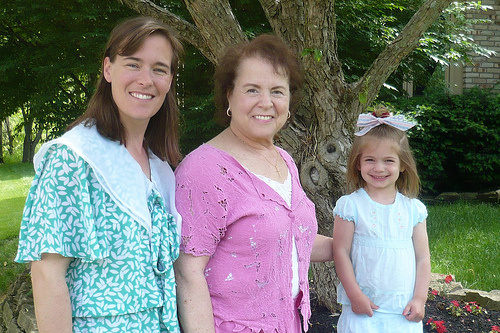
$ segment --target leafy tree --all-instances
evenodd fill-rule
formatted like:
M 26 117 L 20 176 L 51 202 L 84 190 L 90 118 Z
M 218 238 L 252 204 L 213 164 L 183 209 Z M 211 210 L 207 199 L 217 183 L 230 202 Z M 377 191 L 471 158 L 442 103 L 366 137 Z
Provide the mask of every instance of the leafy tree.
M 103 0 L 89 2 L 84 0 L 59 1 L 51 0 L 28 1 L 12 0 L 3 0 L 0 15 L 0 121 L 16 112 L 22 111 L 25 136 L 23 156 L 23 162 L 31 162 L 35 147 L 44 132 L 48 138 L 60 134 L 69 122 L 82 113 L 92 92 L 98 71 L 101 52 L 111 29 L 121 18 L 137 14 L 117 3 Z
M 101 51 L 111 29 L 120 19 L 140 13 L 158 18 L 173 26 L 187 45 L 187 56 L 180 77 L 178 90 L 183 109 L 183 151 L 188 152 L 220 129 L 210 120 L 212 111 L 210 99 L 212 66 L 227 46 L 262 32 L 272 31 L 286 41 L 301 55 L 306 73 L 305 97 L 302 106 L 288 128 L 282 131 L 278 143 L 293 155 L 301 172 L 301 181 L 307 193 L 316 204 L 321 233 L 331 234 L 331 210 L 336 199 L 344 193 L 344 170 L 357 115 L 366 110 L 387 83 L 394 85 L 408 73 L 419 73 L 418 68 L 428 68 L 430 54 L 438 61 L 465 53 L 462 49 L 450 45 L 473 47 L 466 38 L 460 39 L 449 20 L 435 20 L 457 7 L 447 7 L 452 0 L 412 0 L 380 1 L 370 0 L 314 1 L 292 0 L 259 0 L 260 6 L 253 0 L 119 0 L 115 2 L 104 0 L 41 0 L 35 1 L 3 0 L 0 13 L 0 120 L 22 109 L 25 115 L 24 126 L 29 141 L 26 151 L 33 147 L 39 133 L 45 132 L 48 137 L 58 134 L 77 115 L 81 113 L 92 91 L 98 70 Z M 320 300 L 331 308 L 335 307 L 335 276 L 332 265 L 314 265 L 313 269 L 319 288 Z M 465 22 L 459 9 L 452 15 L 458 23 Z M 435 21 L 428 35 L 423 32 Z M 399 66 L 404 67 L 404 71 L 397 72 Z
M 415 86 L 420 90 L 415 93 L 420 94 L 421 90 L 428 85 L 430 79 L 436 69 L 440 70 L 449 63 L 464 63 L 469 61 L 470 53 L 489 57 L 493 55 L 492 51 L 475 44 L 471 36 L 472 24 L 486 23 L 482 20 L 474 19 L 465 15 L 473 10 L 484 10 L 491 8 L 480 3 L 462 2 L 454 2 L 444 10 L 435 22 L 424 32 L 416 49 L 403 59 L 397 70 L 389 77 L 381 91 L 378 99 L 386 101 L 403 96 L 407 93 L 402 89 L 403 81 L 413 81 Z M 336 3 L 338 47 L 339 58 L 342 59 L 343 67 L 347 82 L 357 82 L 388 43 L 395 39 L 408 21 L 421 4 L 422 0 L 402 0 L 389 2 L 373 0 L 343 0 Z
M 379 43 L 379 51 L 370 63 L 356 76 L 350 74 L 350 80 L 346 80 L 346 71 L 339 57 L 339 22 L 342 18 L 336 13 L 334 0 L 313 1 L 293 0 L 258 0 L 265 18 L 261 17 L 260 21 L 267 21 L 262 27 L 269 26 L 275 34 L 283 38 L 298 54 L 302 54 L 302 61 L 306 74 L 305 98 L 295 118 L 287 128 L 281 131 L 278 143 L 293 155 L 300 171 L 302 185 L 316 205 L 320 231 L 324 234 L 332 234 L 332 210 L 335 200 L 344 193 L 344 173 L 357 117 L 362 112 L 375 100 L 384 84 L 405 58 L 419 45 L 423 34 L 450 4 L 451 0 L 410 1 L 405 14 L 409 17 L 405 25 L 393 27 L 394 32 L 387 33 L 387 38 Z M 247 38 L 248 34 L 238 20 L 232 5 L 249 3 L 229 0 L 185 0 L 184 4 L 191 17 L 181 16 L 165 7 L 166 1 L 130 0 L 117 0 L 140 13 L 155 17 L 164 21 L 176 29 L 183 39 L 195 47 L 211 62 L 215 64 L 227 46 Z M 313 265 L 313 270 L 317 283 L 320 301 L 332 309 L 336 307 L 334 284 L 337 280 L 332 264 Z M 348 45 L 356 51 L 363 49 L 360 43 Z M 367 3 L 353 0 L 354 7 Z M 394 2 L 396 11 L 403 2 Z M 339 8 L 348 1 L 338 1 Z M 375 3 L 390 3 L 371 1 Z

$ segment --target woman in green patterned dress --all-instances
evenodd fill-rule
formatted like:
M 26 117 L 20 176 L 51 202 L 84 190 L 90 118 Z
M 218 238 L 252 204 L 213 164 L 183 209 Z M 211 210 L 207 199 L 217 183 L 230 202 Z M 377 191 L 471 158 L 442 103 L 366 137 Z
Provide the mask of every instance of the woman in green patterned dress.
M 36 174 L 24 209 L 16 262 L 30 262 L 36 315 L 39 332 L 179 332 L 176 309 L 175 284 L 172 264 L 178 255 L 180 219 L 174 204 L 174 176 L 168 163 L 176 165 L 180 158 L 178 143 L 178 110 L 174 88 L 179 58 L 183 50 L 181 44 L 168 27 L 150 18 L 140 17 L 124 21 L 113 30 L 106 47 L 98 85 L 85 113 L 71 125 L 64 135 L 43 145 L 35 157 Z

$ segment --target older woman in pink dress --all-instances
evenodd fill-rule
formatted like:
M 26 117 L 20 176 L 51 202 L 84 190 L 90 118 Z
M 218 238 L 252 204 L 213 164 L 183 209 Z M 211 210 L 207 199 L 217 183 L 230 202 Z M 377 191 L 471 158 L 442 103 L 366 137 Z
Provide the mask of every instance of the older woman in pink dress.
M 189 154 L 176 170 L 176 205 L 183 219 L 181 253 L 175 264 L 180 321 L 184 332 L 277 332 L 282 333 L 307 331 L 310 314 L 308 272 L 310 261 L 333 261 L 331 238 L 318 235 L 314 204 L 308 199 L 300 184 L 298 170 L 292 158 L 288 153 L 274 145 L 273 138 L 286 122 L 297 103 L 299 90 L 303 79 L 299 61 L 286 45 L 276 36 L 262 35 L 249 42 L 242 43 L 228 50 L 221 60 L 215 74 L 216 101 L 226 120 L 227 129 Z M 302 326 L 298 309 L 305 320 Z

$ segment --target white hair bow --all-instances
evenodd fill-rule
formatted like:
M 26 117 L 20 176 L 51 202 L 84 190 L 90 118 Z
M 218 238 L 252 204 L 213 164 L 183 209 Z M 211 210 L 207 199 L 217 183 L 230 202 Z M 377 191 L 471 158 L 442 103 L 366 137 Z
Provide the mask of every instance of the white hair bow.
M 403 115 L 389 116 L 377 117 L 372 114 L 360 114 L 357 123 L 358 127 L 362 128 L 360 131 L 355 133 L 356 136 L 362 136 L 375 127 L 382 124 L 386 124 L 402 131 L 406 131 L 416 125 L 416 123 L 407 121 L 405 120 Z

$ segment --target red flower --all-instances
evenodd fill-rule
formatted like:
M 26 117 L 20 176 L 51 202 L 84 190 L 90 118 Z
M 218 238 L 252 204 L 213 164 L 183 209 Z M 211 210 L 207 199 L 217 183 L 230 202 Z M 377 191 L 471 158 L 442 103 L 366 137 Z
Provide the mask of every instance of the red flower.
M 491 331 L 496 332 L 500 332 L 500 326 L 494 325 L 496 326 L 492 326 L 491 329 Z
M 434 323 L 436 326 L 436 331 L 439 333 L 443 333 L 447 332 L 447 330 L 445 326 L 444 325 L 444 321 L 434 321 Z
M 445 278 L 445 283 L 449 284 L 453 279 L 452 275 L 447 275 Z
M 431 292 L 432 294 L 437 296 L 439 293 L 440 292 L 436 290 L 432 290 Z
M 448 331 L 444 325 L 444 321 L 434 321 L 431 317 L 426 324 L 427 325 L 429 325 L 430 324 L 432 328 L 433 328 L 439 333 L 444 333 Z
M 461 306 L 460 305 L 458 301 L 457 300 L 453 300 L 452 299 L 451 304 L 457 307 Z
M 467 311 L 470 313 L 472 312 L 472 310 L 469 304 L 466 304 L 464 307 L 466 310 Z

